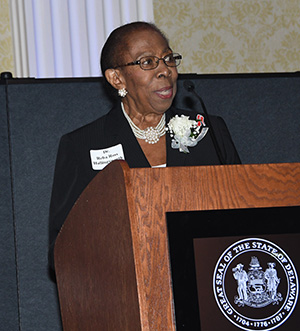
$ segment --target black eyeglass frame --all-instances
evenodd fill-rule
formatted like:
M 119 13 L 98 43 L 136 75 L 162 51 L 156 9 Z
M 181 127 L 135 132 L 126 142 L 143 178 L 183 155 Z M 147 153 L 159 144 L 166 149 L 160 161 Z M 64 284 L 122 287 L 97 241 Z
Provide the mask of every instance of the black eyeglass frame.
M 182 55 L 178 53 L 170 53 L 165 56 L 161 58 L 160 58 L 156 56 L 145 56 L 138 60 L 132 62 L 126 63 L 128 64 L 119 65 L 113 68 L 114 69 L 116 69 L 120 67 L 128 66 L 139 65 L 141 69 L 146 71 L 149 70 L 153 70 L 157 68 L 159 64 L 159 61 L 162 60 L 166 66 L 171 67 L 175 67 L 179 66 L 181 62 L 180 62 L 176 65 L 171 65 L 166 62 L 166 58 L 172 55 L 175 60 L 182 60 Z M 154 58 L 157 60 L 154 62 L 156 65 L 156 66 L 152 68 L 146 69 L 142 67 L 142 59 L 146 58 L 150 58 L 148 57 Z

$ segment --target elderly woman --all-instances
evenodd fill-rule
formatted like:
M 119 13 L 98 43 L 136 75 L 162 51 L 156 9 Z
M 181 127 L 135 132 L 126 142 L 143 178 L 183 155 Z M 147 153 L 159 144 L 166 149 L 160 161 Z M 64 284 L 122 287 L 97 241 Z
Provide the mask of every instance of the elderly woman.
M 176 84 L 178 76 L 177 68 L 181 60 L 181 55 L 173 52 L 165 36 L 155 25 L 144 22 L 134 22 L 120 27 L 113 31 L 104 45 L 101 56 L 101 69 L 107 81 L 119 97 L 118 101 L 110 112 L 92 123 L 62 137 L 58 152 L 53 187 L 50 209 L 50 263 L 53 268 L 53 250 L 56 237 L 72 206 L 80 194 L 97 173 L 107 164 L 115 159 L 124 159 L 130 167 L 196 166 L 220 164 L 219 159 L 214 147 L 209 129 L 205 125 L 205 118 L 192 112 L 180 110 L 172 107 L 172 102 L 175 96 L 177 88 Z M 210 121 L 214 127 L 225 163 L 239 163 L 240 161 L 224 121 L 220 118 L 211 116 Z M 184 140 L 180 140 L 180 120 L 190 132 Z M 170 131 L 165 132 L 168 122 Z M 189 116 L 193 121 L 181 116 Z M 101 158 L 104 162 L 98 162 Z

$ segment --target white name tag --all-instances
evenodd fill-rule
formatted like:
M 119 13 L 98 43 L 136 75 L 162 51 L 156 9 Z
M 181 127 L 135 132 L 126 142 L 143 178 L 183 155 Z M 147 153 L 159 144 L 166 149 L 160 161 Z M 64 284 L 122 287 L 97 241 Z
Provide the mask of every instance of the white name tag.
M 123 149 L 121 144 L 118 144 L 118 145 L 110 147 L 105 149 L 95 150 L 90 150 L 91 162 L 93 170 L 101 170 L 106 167 L 109 163 L 115 160 L 125 160 Z

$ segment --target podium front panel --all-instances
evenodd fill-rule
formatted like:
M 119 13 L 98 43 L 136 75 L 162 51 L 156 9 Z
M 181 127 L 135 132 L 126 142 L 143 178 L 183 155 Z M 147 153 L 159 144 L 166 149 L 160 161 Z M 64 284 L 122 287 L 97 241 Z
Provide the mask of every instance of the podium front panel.
M 281 207 L 181 212 L 173 212 L 167 213 L 167 221 L 176 323 L 177 330 L 225 331 L 240 330 L 272 330 L 277 329 L 289 331 L 297 331 L 300 324 L 300 309 L 298 301 L 299 284 L 298 280 L 300 269 L 300 225 L 299 220 L 300 206 L 294 207 Z

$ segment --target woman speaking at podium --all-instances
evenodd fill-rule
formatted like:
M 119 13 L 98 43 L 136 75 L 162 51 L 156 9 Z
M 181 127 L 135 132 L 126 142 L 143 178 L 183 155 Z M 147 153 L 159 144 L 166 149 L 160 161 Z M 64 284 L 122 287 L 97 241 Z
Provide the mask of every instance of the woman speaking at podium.
M 101 69 L 110 88 L 116 96 L 115 105 L 108 114 L 85 126 L 63 136 L 60 142 L 56 163 L 50 209 L 50 241 L 49 258 L 50 266 L 54 269 L 53 252 L 56 237 L 69 212 L 76 200 L 87 185 L 94 177 L 100 171 L 110 162 L 117 159 L 124 159 L 131 168 L 145 167 L 192 166 L 241 163 L 224 120 L 219 117 L 212 116 L 208 118 L 202 114 L 190 111 L 177 109 L 171 105 L 176 94 L 178 73 L 177 68 L 182 58 L 180 54 L 173 52 L 166 37 L 155 25 L 144 22 L 134 22 L 115 29 L 108 38 L 102 50 L 101 57 Z M 213 137 L 219 146 L 219 154 L 216 150 Z M 214 127 L 215 137 L 211 135 Z

